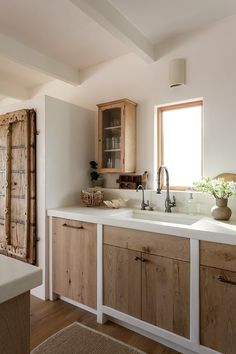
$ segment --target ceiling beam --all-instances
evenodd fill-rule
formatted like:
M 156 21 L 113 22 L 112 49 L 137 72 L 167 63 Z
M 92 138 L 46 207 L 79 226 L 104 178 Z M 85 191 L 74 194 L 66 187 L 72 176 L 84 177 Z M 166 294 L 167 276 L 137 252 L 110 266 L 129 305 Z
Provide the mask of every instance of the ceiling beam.
M 30 98 L 29 91 L 25 88 L 17 84 L 13 83 L 9 81 L 0 79 L 0 95 L 17 99 L 24 100 L 28 99 Z
M 126 17 L 122 15 L 120 11 L 115 8 L 108 0 L 71 0 L 71 2 L 77 6 L 81 10 L 85 13 L 115 37 L 124 43 L 134 52 L 138 55 L 148 63 L 156 61 L 154 46 Z
M 44 73 L 54 78 L 64 81 L 73 85 L 79 85 L 79 72 L 74 68 L 41 53 L 25 45 L 20 42 L 15 40 L 10 37 L 0 34 L 0 55 L 8 58 L 13 61 L 20 63 L 26 66 L 36 70 Z

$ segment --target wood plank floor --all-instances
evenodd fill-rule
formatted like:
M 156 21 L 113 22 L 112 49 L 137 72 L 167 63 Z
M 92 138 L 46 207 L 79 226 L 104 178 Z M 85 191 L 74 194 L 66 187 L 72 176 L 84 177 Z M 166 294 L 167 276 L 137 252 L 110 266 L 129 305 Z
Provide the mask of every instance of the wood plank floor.
M 136 333 L 109 321 L 105 324 L 101 325 L 96 322 L 96 316 L 60 300 L 52 301 L 43 301 L 31 295 L 31 350 L 47 338 L 61 329 L 76 321 L 84 324 L 99 331 L 107 334 L 113 337 L 137 348 L 149 354 L 177 354 L 177 352 L 166 347 Z

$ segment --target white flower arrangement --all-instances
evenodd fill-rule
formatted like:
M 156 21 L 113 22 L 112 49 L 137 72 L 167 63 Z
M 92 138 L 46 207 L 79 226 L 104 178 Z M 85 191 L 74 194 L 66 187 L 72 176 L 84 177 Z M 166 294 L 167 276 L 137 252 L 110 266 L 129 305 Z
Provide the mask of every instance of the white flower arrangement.
M 232 196 L 236 195 L 236 182 L 231 181 L 227 181 L 223 178 L 216 179 L 212 179 L 208 177 L 204 177 L 199 181 L 193 183 L 193 189 L 197 191 L 212 195 L 216 198 L 220 198 L 227 199 L 231 196 Z

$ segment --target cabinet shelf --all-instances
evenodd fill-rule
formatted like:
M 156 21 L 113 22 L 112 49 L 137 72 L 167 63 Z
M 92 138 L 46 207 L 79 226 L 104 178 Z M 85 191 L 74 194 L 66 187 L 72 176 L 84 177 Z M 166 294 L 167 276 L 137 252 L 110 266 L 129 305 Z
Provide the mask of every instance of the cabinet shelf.
M 120 125 L 118 126 L 105 127 L 104 130 L 110 130 L 121 129 L 121 126 Z
M 105 149 L 104 152 L 119 152 L 122 150 L 120 149 Z

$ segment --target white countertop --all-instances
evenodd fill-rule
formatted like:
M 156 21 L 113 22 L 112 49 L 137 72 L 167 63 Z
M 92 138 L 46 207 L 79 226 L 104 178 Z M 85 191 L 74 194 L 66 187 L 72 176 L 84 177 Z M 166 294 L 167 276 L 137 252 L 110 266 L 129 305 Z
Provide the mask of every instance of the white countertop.
M 0 254 L 0 304 L 10 299 L 26 292 L 42 283 L 42 272 L 40 268 L 31 265 L 21 261 Z
M 52 209 L 48 210 L 48 216 L 58 217 L 75 220 L 94 223 L 134 229 L 178 236 L 202 240 L 236 245 L 236 222 L 231 220 L 226 222 L 217 221 L 209 217 L 196 215 L 192 216 L 198 218 L 198 220 L 189 225 L 159 221 L 139 219 L 129 217 L 129 213 L 132 213 L 132 210 L 127 208 L 113 209 L 109 209 L 102 207 L 93 208 L 87 207 L 73 206 L 62 208 Z M 184 214 L 172 213 L 179 216 L 185 218 Z

